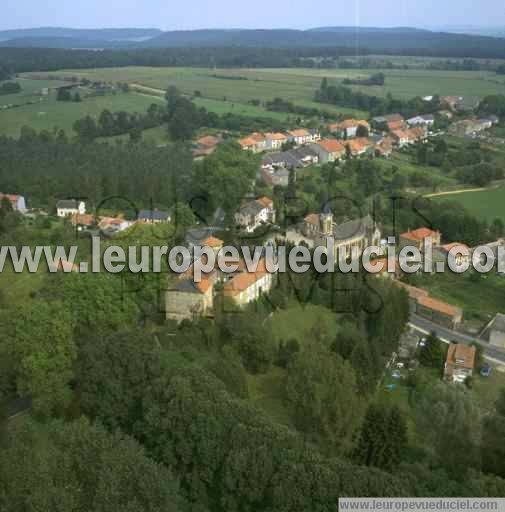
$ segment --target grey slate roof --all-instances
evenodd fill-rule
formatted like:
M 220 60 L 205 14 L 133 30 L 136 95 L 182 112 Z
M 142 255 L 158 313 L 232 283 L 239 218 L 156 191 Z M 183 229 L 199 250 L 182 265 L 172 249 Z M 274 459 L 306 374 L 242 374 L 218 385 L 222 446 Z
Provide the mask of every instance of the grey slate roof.
M 169 213 L 156 210 L 141 210 L 138 215 L 138 219 L 141 220 L 155 220 L 164 221 L 168 220 L 170 216 Z
M 70 199 L 66 200 L 60 200 L 56 203 L 56 207 L 58 208 L 67 209 L 78 209 L 80 201 L 78 201 L 74 199 Z
M 247 203 L 243 205 L 239 208 L 239 213 L 245 215 L 250 215 L 254 216 L 258 214 L 262 211 L 264 207 L 260 203 L 255 200 Z
M 262 163 L 265 165 L 282 165 L 288 167 L 292 167 L 296 168 L 298 167 L 302 167 L 302 165 L 298 158 L 294 155 L 292 151 L 285 152 L 277 152 L 271 153 L 263 157 Z
M 335 226 L 333 235 L 336 240 L 345 240 L 366 234 L 367 230 L 373 229 L 373 219 L 368 215 L 361 219 L 352 220 Z
M 310 146 L 306 145 L 301 147 L 300 147 L 289 152 L 294 156 L 294 157 L 298 159 L 302 159 L 308 157 L 317 157 L 318 155 Z

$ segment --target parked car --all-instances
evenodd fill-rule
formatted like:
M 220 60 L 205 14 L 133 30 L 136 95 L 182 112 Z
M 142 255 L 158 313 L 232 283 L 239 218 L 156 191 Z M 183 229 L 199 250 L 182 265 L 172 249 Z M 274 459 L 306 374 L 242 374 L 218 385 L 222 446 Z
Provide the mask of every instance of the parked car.
M 485 378 L 487 378 L 491 375 L 492 371 L 492 367 L 486 364 L 481 368 L 480 375 Z
M 427 339 L 428 338 L 424 337 L 423 338 L 422 337 L 418 343 L 418 347 L 425 347 L 426 345 Z
M 400 379 L 402 376 L 400 371 L 398 370 L 394 370 L 391 375 L 392 375 L 392 378 L 396 379 Z

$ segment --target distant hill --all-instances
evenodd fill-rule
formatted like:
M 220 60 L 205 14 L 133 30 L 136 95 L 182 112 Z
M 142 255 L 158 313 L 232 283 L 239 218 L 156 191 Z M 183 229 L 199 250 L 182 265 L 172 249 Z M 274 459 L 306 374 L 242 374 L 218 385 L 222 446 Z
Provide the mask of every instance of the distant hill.
M 463 34 L 472 35 L 478 35 L 505 38 L 505 26 L 492 26 L 488 27 L 470 26 L 442 26 L 437 29 L 443 32 Z
M 424 49 L 445 48 L 450 49 L 473 48 L 488 50 L 492 53 L 502 52 L 505 57 L 505 40 L 496 38 L 458 34 L 443 33 L 405 27 L 386 29 L 360 27 L 324 27 L 304 31 L 294 30 L 236 30 L 232 31 L 218 30 L 175 31 L 167 32 L 138 44 L 143 47 L 221 46 L 270 47 L 274 48 L 297 47 L 318 47 L 328 46 L 369 48 L 373 51 L 407 49 Z
M 334 47 L 364 49 L 372 53 L 382 52 L 402 54 L 428 55 L 454 57 L 474 57 L 505 58 L 505 38 L 457 33 L 440 32 L 408 27 L 385 28 L 369 27 L 334 27 L 328 26 L 303 31 L 289 29 L 255 30 L 236 29 L 232 30 L 218 29 L 175 31 L 162 32 L 156 29 L 88 29 L 45 28 L 4 31 L 0 33 L 0 47 L 15 47 L 113 49 L 154 48 L 213 48 L 230 47 L 257 48 L 330 48 Z
M 40 27 L 42 28 L 19 29 L 0 31 L 0 41 L 19 39 L 39 40 L 39 38 L 43 41 L 52 38 L 59 40 L 63 38 L 69 38 L 81 40 L 98 41 L 139 41 L 155 37 L 162 34 L 162 30 L 150 28 L 144 29 L 145 28 L 81 29 L 50 27 Z
M 408 33 L 427 32 L 431 32 L 427 29 L 416 28 L 410 27 L 385 27 L 348 27 L 342 26 L 340 27 L 318 27 L 307 30 L 307 32 L 323 32 L 352 33 L 357 31 L 369 32 L 392 33 Z

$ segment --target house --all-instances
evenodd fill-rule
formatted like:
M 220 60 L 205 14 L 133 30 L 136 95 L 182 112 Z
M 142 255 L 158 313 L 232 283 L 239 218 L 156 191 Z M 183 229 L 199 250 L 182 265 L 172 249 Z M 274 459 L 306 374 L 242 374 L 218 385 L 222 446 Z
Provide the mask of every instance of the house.
M 77 214 L 84 215 L 86 208 L 84 201 L 72 199 L 66 200 L 61 200 L 56 203 L 57 215 L 59 217 L 68 217 Z
M 351 138 L 356 137 L 359 126 L 363 126 L 366 130 L 368 135 L 370 131 L 370 127 L 369 123 L 365 120 L 348 119 L 339 123 L 331 124 L 328 127 L 331 132 L 337 136 L 343 138 Z
M 277 150 L 281 149 L 284 144 L 288 141 L 288 137 L 281 133 L 265 133 L 266 143 L 266 150 Z
M 450 110 L 453 111 L 457 110 L 457 105 L 461 102 L 463 101 L 463 97 L 459 96 L 443 96 L 441 97 L 440 98 L 440 103 L 441 105 L 446 107 Z
M 484 329 L 480 337 L 491 345 L 501 348 L 505 348 L 505 314 L 498 313 L 488 325 Z
M 301 166 L 306 166 L 320 163 L 319 162 L 319 157 L 317 153 L 308 145 L 307 145 L 288 151 L 295 159 L 303 165 Z
M 193 147 L 192 152 L 194 158 L 199 159 L 211 155 L 215 151 L 217 147 L 222 141 L 221 137 L 211 135 L 207 135 L 196 140 Z
M 256 132 L 249 136 L 238 141 L 239 145 L 241 146 L 243 150 L 248 150 L 254 153 L 265 151 L 267 148 L 267 141 L 266 136 L 260 133 Z
M 491 119 L 487 118 L 481 118 L 477 120 L 478 126 L 479 126 L 481 131 L 484 130 L 492 128 L 493 124 L 493 122 Z
M 217 269 L 213 269 L 208 273 L 204 273 L 201 280 L 197 283 L 193 278 L 193 265 L 187 271 L 179 276 L 167 289 L 165 293 L 165 310 L 166 318 L 180 322 L 185 319 L 193 319 L 200 317 L 207 316 L 213 308 L 214 300 L 214 286 L 219 280 L 219 274 Z
M 215 298 L 220 294 L 234 302 L 237 306 L 242 307 L 260 298 L 262 294 L 270 291 L 275 283 L 275 274 L 267 272 L 265 260 L 261 258 L 254 272 L 248 270 L 244 260 L 240 259 L 237 263 L 238 269 L 233 273 L 229 274 L 220 271 L 217 267 L 202 275 L 202 279 L 198 283 L 194 279 L 194 265 L 176 279 L 167 289 L 165 295 L 165 310 L 166 318 L 179 322 L 185 319 L 193 319 L 204 316 L 210 316 L 214 313 L 215 303 Z M 209 237 L 208 241 L 213 244 L 213 248 L 218 252 L 223 246 L 223 242 Z M 221 285 L 222 293 L 217 286 L 217 284 Z
M 87 229 L 91 227 L 95 224 L 95 220 L 93 215 L 89 214 L 73 214 L 71 218 L 71 224 L 76 227 L 80 230 Z
M 399 287 L 403 289 L 407 292 L 409 300 L 409 305 L 410 313 L 416 314 L 417 309 L 417 304 L 418 300 L 422 297 L 428 297 L 429 293 L 425 290 L 406 284 L 400 281 L 395 281 L 394 284 Z
M 295 151 L 286 151 L 282 152 L 275 152 L 266 154 L 262 159 L 262 168 L 287 168 L 289 169 L 294 168 L 299 168 L 303 167 L 303 164 L 294 152 Z
M 495 125 L 499 123 L 499 119 L 498 116 L 494 115 L 489 115 L 485 118 L 487 119 L 493 124 L 491 125 Z
M 298 129 L 287 132 L 288 140 L 289 142 L 293 142 L 297 145 L 302 145 L 310 143 L 316 142 L 320 136 L 317 130 L 310 130 L 301 128 L 303 129 Z
M 385 131 L 389 131 L 400 130 L 406 128 L 405 119 L 399 114 L 389 114 L 391 115 L 380 116 L 374 117 L 371 122 L 374 127 L 378 130 Z
M 266 268 L 266 264 L 264 258 L 260 260 L 255 272 L 250 272 L 245 269 L 235 275 L 223 285 L 223 296 L 232 300 L 237 306 L 242 307 L 258 299 L 265 293 L 271 290 L 275 282 L 275 274 L 268 272 Z
M 435 247 L 433 253 L 433 257 L 434 261 L 438 262 L 439 261 L 447 264 L 450 252 L 453 251 L 454 257 L 455 255 L 454 263 L 456 267 L 467 268 L 471 260 L 470 251 L 469 247 L 464 244 L 457 242 L 446 244 Z M 465 255 L 460 252 L 455 252 L 459 250 L 460 251 L 465 251 L 469 254 Z
M 352 156 L 358 156 L 362 155 L 366 153 L 373 148 L 373 143 L 367 138 L 356 138 L 345 142 L 345 146 L 348 147 L 350 152 Z
M 472 346 L 454 343 L 450 343 L 448 351 L 444 371 L 444 379 L 450 382 L 464 383 L 467 378 L 472 377 L 475 366 L 476 352 L 476 348 Z
M 273 187 L 277 186 L 282 187 L 286 187 L 289 185 L 290 173 L 289 169 L 283 168 L 278 169 L 270 168 L 262 168 L 260 171 L 260 175 L 263 182 L 267 185 Z
M 400 148 L 416 143 L 416 142 L 425 140 L 427 137 L 426 127 L 418 126 L 417 127 L 406 129 L 393 130 L 391 133 L 391 137 Z
M 169 213 L 157 210 L 145 210 L 140 211 L 138 215 L 137 220 L 142 223 L 148 223 L 155 224 L 159 223 L 170 222 L 171 218 Z
M 401 148 L 407 146 L 413 142 L 410 137 L 411 137 L 410 133 L 406 130 L 399 130 L 399 129 L 391 132 L 391 136 L 397 146 Z
M 430 114 L 423 114 L 425 115 L 421 115 L 415 116 L 407 120 L 407 124 L 410 126 L 415 126 L 420 125 L 428 127 L 432 127 L 434 124 L 435 120 L 434 115 Z
M 382 138 L 377 142 L 375 144 L 375 152 L 377 156 L 389 157 L 392 154 L 393 150 L 393 139 L 389 137 L 385 137 L 387 138 Z
M 426 290 L 409 285 L 396 280 L 393 283 L 407 292 L 409 297 L 409 305 L 411 314 L 416 314 L 433 322 L 450 329 L 456 328 L 462 321 L 463 313 L 461 309 L 445 302 L 432 298 Z
M 13 210 L 18 212 L 23 213 L 27 211 L 25 199 L 23 196 L 14 194 L 6 194 L 0 193 L 0 208 L 2 200 L 8 200 L 11 205 Z
M 254 232 L 257 228 L 263 224 L 275 222 L 275 211 L 273 202 L 270 198 L 262 197 L 261 198 L 246 202 L 239 209 L 235 215 L 235 220 L 236 224 L 249 233 Z
M 97 227 L 104 232 L 112 235 L 113 234 L 121 232 L 129 228 L 136 223 L 133 221 L 128 221 L 121 217 L 101 217 Z
M 323 139 L 317 143 L 309 146 L 314 150 L 318 156 L 321 163 L 325 163 L 338 161 L 341 158 L 346 154 L 345 146 L 339 141 L 335 139 Z
M 337 224 L 333 218 L 333 214 L 329 213 L 318 214 L 313 212 L 305 217 L 301 227 L 302 234 L 312 240 L 315 247 L 322 246 L 329 250 L 331 240 L 334 245 L 334 250 L 335 260 L 345 259 L 346 260 L 359 258 L 367 247 L 373 246 L 380 247 L 381 233 L 373 220 L 370 216 Z
M 459 136 L 466 136 L 473 135 L 487 129 L 491 128 L 493 124 L 492 120 L 488 119 L 478 119 L 473 118 L 454 122 L 449 128 L 449 133 Z
M 414 247 L 418 249 L 423 258 L 428 255 L 425 252 L 427 241 L 431 241 L 431 245 L 433 249 L 441 245 L 441 233 L 424 227 L 418 229 L 400 234 L 399 241 L 400 250 L 406 247 Z
M 462 309 L 429 296 L 422 296 L 417 301 L 416 314 L 445 327 L 451 329 L 455 329 L 462 321 L 463 314 Z

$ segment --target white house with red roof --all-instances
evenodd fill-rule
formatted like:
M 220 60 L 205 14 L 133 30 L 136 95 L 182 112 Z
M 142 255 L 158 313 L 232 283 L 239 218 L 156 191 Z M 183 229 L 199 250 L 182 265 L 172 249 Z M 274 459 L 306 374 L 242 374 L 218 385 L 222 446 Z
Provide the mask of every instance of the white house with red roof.
M 0 206 L 1 208 L 1 203 L 4 199 L 8 200 L 11 204 L 13 210 L 23 213 L 27 210 L 26 205 L 25 199 L 23 196 L 14 194 L 6 194 L 0 193 Z

